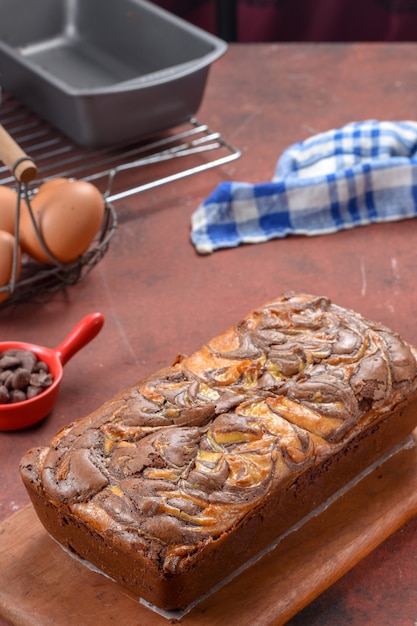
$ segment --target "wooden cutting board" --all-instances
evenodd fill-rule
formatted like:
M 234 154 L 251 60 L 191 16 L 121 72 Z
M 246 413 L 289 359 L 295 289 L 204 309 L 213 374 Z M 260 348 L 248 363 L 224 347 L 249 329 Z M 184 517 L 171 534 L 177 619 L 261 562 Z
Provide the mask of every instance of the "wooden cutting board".
M 294 533 L 289 534 L 280 544 L 254 564 L 204 600 L 178 621 L 183 626 L 240 626 L 244 615 L 245 622 L 258 626 L 283 624 L 325 590 L 417 512 L 417 436 L 415 431 L 411 445 L 396 453 Z M 126 626 L 166 626 L 179 620 L 157 614 L 125 594 L 116 583 L 90 570 L 66 554 L 45 532 L 29 504 L 0 525 L 0 616 L 17 626 L 48 626 L 82 624 L 86 626 L 108 626 L 122 624 Z

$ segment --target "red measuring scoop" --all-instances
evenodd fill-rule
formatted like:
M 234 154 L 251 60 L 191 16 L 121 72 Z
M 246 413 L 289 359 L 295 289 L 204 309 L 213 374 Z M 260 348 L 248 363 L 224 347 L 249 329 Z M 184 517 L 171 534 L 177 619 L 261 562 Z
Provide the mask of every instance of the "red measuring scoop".
M 88 315 L 78 322 L 62 342 L 54 349 L 49 348 L 30 343 L 13 341 L 0 342 L 0 353 L 12 349 L 27 350 L 35 354 L 39 360 L 47 364 L 53 379 L 53 383 L 38 395 L 29 399 L 14 403 L 0 404 L 0 430 L 19 430 L 30 426 L 44 419 L 51 411 L 57 399 L 60 385 L 63 375 L 63 367 L 69 360 L 73 356 L 99 333 L 104 323 L 104 317 L 99 311 Z

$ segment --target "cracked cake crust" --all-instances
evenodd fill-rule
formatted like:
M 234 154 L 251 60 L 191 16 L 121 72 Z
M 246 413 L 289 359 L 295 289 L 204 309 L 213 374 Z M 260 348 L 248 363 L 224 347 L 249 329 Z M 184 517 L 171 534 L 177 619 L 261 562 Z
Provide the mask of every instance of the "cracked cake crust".
M 41 521 L 56 541 L 102 570 L 134 594 L 159 607 L 169 609 L 185 607 L 275 539 L 407 436 L 416 427 L 417 367 L 414 349 L 388 328 L 332 303 L 328 298 L 290 292 L 262 306 L 191 355 L 178 357 L 174 364 L 147 377 L 110 400 L 92 414 L 63 428 L 47 447 L 30 450 L 21 461 L 20 473 Z

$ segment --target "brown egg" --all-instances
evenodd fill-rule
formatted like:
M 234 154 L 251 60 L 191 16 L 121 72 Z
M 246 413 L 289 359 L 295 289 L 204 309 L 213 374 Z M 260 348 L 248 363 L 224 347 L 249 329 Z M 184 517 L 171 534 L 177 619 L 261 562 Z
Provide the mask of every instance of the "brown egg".
M 71 181 L 67 178 L 60 177 L 58 178 L 51 179 L 40 185 L 35 197 L 39 198 L 41 194 L 47 193 L 58 185 L 64 183 L 73 182 L 77 182 L 75 181 Z
M 17 200 L 18 198 L 17 193 L 14 189 L 0 185 L 0 229 L 8 232 L 14 235 L 15 231 L 15 227 L 17 204 Z
M 101 226 L 104 216 L 104 200 L 102 195 L 96 187 L 87 181 L 73 181 L 62 179 L 54 179 L 43 184 L 31 202 L 31 207 L 39 230 L 49 251 L 60 262 L 65 264 L 75 260 L 86 252 Z M 32 257 L 42 263 L 53 264 L 53 260 L 45 252 L 38 238 L 28 211 L 27 206 L 22 213 L 19 236 L 22 249 Z
M 0 230 L 0 287 L 4 287 L 8 285 L 12 277 L 13 267 L 15 237 L 7 231 Z M 21 257 L 20 248 L 18 249 L 16 279 L 18 278 L 21 266 Z M 10 295 L 8 291 L 4 292 L 0 291 L 0 302 L 3 302 Z

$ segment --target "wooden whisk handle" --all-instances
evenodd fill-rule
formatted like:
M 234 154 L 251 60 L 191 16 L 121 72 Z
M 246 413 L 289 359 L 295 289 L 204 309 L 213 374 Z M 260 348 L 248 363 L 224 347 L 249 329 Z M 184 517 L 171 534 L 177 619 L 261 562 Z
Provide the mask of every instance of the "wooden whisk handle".
M 37 174 L 37 168 L 34 162 L 20 147 L 5 129 L 0 124 L 0 158 L 19 182 L 26 184 L 34 180 Z

